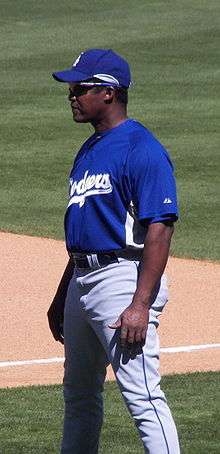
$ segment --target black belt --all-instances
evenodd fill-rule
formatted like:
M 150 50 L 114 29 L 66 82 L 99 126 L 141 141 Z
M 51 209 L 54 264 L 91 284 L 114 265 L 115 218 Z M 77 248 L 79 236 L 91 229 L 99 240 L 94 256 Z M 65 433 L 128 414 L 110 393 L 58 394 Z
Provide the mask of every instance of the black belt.
M 120 250 L 116 251 L 103 252 L 93 253 L 89 253 L 69 252 L 69 256 L 73 263 L 77 268 L 89 268 L 100 267 L 108 265 L 112 263 L 118 263 L 120 258 L 124 258 L 128 260 L 140 260 L 141 258 L 142 251 L 135 251 L 131 250 L 127 251 Z

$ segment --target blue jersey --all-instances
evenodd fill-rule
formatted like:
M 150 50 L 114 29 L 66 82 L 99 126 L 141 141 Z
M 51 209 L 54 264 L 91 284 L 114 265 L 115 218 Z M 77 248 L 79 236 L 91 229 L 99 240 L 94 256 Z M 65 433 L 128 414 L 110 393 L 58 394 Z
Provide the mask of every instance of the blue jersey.
M 102 133 L 95 133 L 84 143 L 76 157 L 70 176 L 69 201 L 65 217 L 65 231 L 67 251 L 97 252 L 131 248 L 142 248 L 149 223 L 161 222 L 168 220 L 176 221 L 178 216 L 175 180 L 173 174 L 173 167 L 167 152 L 157 139 L 142 125 L 136 121 L 129 119 L 118 126 Z

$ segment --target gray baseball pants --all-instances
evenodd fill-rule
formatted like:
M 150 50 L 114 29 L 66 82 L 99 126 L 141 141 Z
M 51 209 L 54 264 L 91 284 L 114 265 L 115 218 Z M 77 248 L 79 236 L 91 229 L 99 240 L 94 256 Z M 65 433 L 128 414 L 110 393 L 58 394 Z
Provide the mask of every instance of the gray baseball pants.
M 61 450 L 61 454 L 97 454 L 103 415 L 102 393 L 106 372 L 106 366 L 111 363 L 121 392 L 129 411 L 133 418 L 144 446 L 144 452 L 151 454 L 180 454 L 179 446 L 176 428 L 164 395 L 160 388 L 159 359 L 159 343 L 156 329 L 159 323 L 158 318 L 167 300 L 166 278 L 162 278 L 159 291 L 150 310 L 150 317 L 145 346 L 136 356 L 131 358 L 128 351 L 122 351 L 120 347 L 119 330 L 111 330 L 108 325 L 116 321 L 121 312 L 131 303 L 137 284 L 138 274 L 138 262 L 119 259 L 119 263 L 114 263 L 104 267 L 91 269 L 76 269 L 69 286 L 66 300 L 64 322 L 65 356 L 64 391 L 65 408 L 63 438 Z

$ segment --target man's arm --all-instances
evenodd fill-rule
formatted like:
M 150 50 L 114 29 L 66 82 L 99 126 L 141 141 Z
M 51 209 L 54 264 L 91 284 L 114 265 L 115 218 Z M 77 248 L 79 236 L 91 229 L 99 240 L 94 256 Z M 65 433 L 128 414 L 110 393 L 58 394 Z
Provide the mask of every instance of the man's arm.
M 118 319 L 110 328 L 121 328 L 121 343 L 122 347 L 125 347 L 127 343 L 132 344 L 136 342 L 144 343 L 145 341 L 149 318 L 149 309 L 151 304 L 153 292 L 161 277 L 165 268 L 168 258 L 171 239 L 174 228 L 172 223 L 166 222 L 168 223 L 156 223 L 149 225 L 148 231 L 145 240 L 140 272 L 136 290 L 131 304 L 120 316 Z
M 60 341 L 62 344 L 64 343 L 63 338 L 63 332 L 62 328 L 63 324 L 64 314 L 65 301 L 70 280 L 71 280 L 73 273 L 74 266 L 71 260 L 69 260 L 65 269 L 57 290 L 53 300 L 47 313 L 49 325 L 54 338 L 56 341 Z

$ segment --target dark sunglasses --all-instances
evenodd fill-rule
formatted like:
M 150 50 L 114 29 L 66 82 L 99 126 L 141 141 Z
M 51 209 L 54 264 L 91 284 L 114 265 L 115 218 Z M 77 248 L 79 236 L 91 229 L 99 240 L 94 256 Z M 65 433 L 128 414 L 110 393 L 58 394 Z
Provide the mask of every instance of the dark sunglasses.
M 84 95 L 90 90 L 95 87 L 93 86 L 85 86 L 77 85 L 73 88 L 75 89 L 69 89 L 69 98 L 78 97 Z
M 104 87 L 109 86 L 107 87 L 114 88 L 107 83 L 93 83 L 85 82 L 84 86 L 80 84 L 75 86 L 74 89 L 69 89 L 69 98 L 76 97 L 78 97 L 86 94 L 87 92 L 95 87 Z

